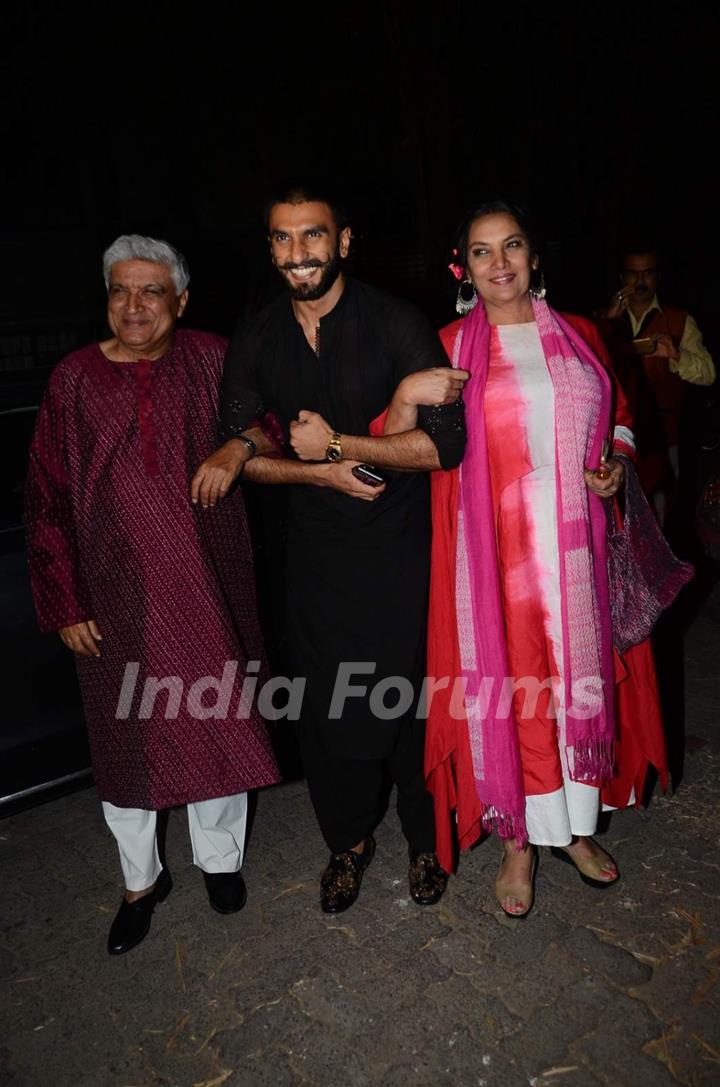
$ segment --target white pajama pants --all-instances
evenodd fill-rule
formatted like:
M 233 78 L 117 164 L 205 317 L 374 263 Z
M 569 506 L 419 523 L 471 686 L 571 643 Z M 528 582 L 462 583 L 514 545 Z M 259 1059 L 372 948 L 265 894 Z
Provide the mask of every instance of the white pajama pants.
M 212 799 L 187 805 L 188 824 L 192 847 L 194 864 L 209 873 L 228 873 L 238 871 L 242 865 L 247 819 L 247 793 L 243 792 L 230 796 Z M 105 819 L 118 844 L 122 869 L 127 890 L 134 891 L 143 890 L 154 883 L 161 871 L 156 835 L 157 811 L 118 807 L 103 800 L 102 806 Z

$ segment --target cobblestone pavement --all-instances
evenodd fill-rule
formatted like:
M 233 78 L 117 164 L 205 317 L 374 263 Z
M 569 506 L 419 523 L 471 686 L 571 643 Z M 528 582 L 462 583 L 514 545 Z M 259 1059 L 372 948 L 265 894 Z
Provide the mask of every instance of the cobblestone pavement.
M 296 1085 L 534 1087 L 655 1087 L 720 1084 L 720 910 L 719 806 L 720 802 L 720 626 L 706 617 L 696 622 L 687 643 L 687 753 L 684 779 L 674 796 L 657 796 L 647 812 L 616 812 L 601 841 L 621 864 L 622 882 L 600 893 L 582 884 L 572 870 L 541 850 L 535 908 L 524 924 L 505 918 L 492 899 L 499 845 L 490 839 L 466 855 L 441 904 L 422 910 L 408 898 L 406 852 L 394 811 L 377 832 L 378 849 L 355 907 L 333 920 L 318 909 L 318 877 L 326 857 L 302 781 L 262 792 L 245 865 L 250 900 L 243 913 L 227 918 L 210 911 L 199 872 L 193 868 L 183 812 L 171 813 L 167 854 L 176 887 L 156 912 L 151 932 L 140 947 L 116 960 L 105 953 L 106 933 L 122 893 L 113 847 L 93 790 L 86 790 L 0 821 L 2 911 L 0 925 L 0 1083 L 30 1087 L 252 1087 Z

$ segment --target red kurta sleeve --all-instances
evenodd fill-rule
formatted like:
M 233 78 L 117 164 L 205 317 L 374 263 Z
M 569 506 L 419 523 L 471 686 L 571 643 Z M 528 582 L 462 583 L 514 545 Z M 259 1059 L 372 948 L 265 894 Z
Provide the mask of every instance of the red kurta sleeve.
M 91 618 L 81 582 L 69 484 L 65 464 L 65 423 L 61 374 L 56 370 L 51 379 L 40 409 L 30 451 L 25 497 L 28 565 L 36 611 L 41 631 L 53 631 Z

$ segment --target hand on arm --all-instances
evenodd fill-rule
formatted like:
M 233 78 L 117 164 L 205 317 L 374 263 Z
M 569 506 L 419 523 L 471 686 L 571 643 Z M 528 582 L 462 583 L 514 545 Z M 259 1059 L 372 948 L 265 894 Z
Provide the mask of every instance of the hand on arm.
M 430 437 L 418 428 L 405 432 L 381 437 L 341 435 L 343 463 L 367 462 L 376 466 L 399 470 L 422 471 L 441 468 L 436 446 Z M 297 455 L 304 461 L 317 461 L 324 457 L 330 438 L 334 432 L 327 422 L 317 413 L 301 411 L 296 422 L 291 423 L 290 441 Z
M 239 440 L 232 440 L 223 445 L 201 465 L 192 482 L 191 494 L 193 502 L 200 502 L 203 508 L 214 507 L 225 496 L 242 469 L 245 478 L 255 483 L 278 484 L 298 483 L 333 488 L 353 497 L 372 502 L 385 490 L 384 486 L 372 488 L 356 479 L 351 470 L 358 461 L 345 459 L 337 463 L 306 463 L 277 457 L 275 447 L 270 442 L 268 456 L 260 453 L 250 459 L 248 448 Z M 254 440 L 257 433 L 253 430 L 247 432 Z
M 248 462 L 255 455 L 241 439 L 233 438 L 223 444 L 200 465 L 191 483 L 191 499 L 194 504 L 200 503 L 205 508 L 216 505 L 217 501 L 225 496 Z M 257 455 L 276 455 L 276 447 L 259 427 L 247 431 L 245 435 L 255 443 Z
M 100 657 L 100 650 L 97 644 L 102 638 L 95 620 L 91 619 L 59 629 L 58 633 L 65 646 L 79 656 Z
M 409 431 L 417 426 L 418 406 L 440 406 L 456 402 L 462 394 L 464 383 L 470 376 L 468 371 L 444 367 L 434 367 L 408 374 L 398 385 L 388 410 L 384 430 L 385 435 Z
M 340 435 L 343 458 L 398 470 L 417 471 L 435 470 L 442 467 L 435 442 L 426 432 L 415 427 L 388 433 L 381 437 L 344 434 Z M 405 389 L 406 404 L 410 404 L 410 396 L 416 396 L 418 405 L 430 404 L 437 406 L 456 402 L 469 373 L 452 369 L 447 366 L 427 372 L 421 380 L 409 382 Z M 330 439 L 335 432 L 319 413 L 300 410 L 297 421 L 292 422 L 290 428 L 290 442 L 301 461 L 317 461 L 324 459 Z M 408 375 L 419 378 L 420 374 Z

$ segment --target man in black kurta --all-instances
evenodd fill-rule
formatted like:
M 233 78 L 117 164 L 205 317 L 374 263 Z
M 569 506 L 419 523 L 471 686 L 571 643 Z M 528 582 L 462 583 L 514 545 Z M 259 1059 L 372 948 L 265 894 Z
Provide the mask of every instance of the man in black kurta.
M 448 365 L 436 332 L 413 306 L 341 274 L 341 262 L 349 248 L 350 232 L 336 207 L 301 190 L 271 204 L 268 224 L 273 260 L 291 288 L 234 337 L 227 354 L 221 393 L 222 431 L 227 443 L 197 472 L 194 494 L 212 506 L 238 474 L 262 482 L 290 483 L 287 570 L 287 635 L 293 673 L 307 679 L 298 733 L 308 787 L 323 834 L 332 854 L 321 884 L 321 905 L 326 912 L 340 912 L 356 899 L 363 871 L 375 850 L 371 832 L 382 817 L 388 777 L 398 784 L 398 813 L 411 850 L 410 884 L 414 900 L 422 904 L 439 900 L 447 879 L 436 862 L 433 812 L 423 773 L 424 721 L 417 714 L 417 696 L 423 678 L 430 539 L 428 468 L 453 468 L 462 458 L 465 438 L 461 401 L 423 410 L 417 431 L 385 438 L 369 437 L 370 425 L 387 407 L 400 381 L 410 372 Z M 261 430 L 248 428 L 266 411 L 277 416 L 286 442 L 281 459 L 261 455 L 270 450 Z M 387 487 L 374 489 L 356 479 L 350 471 L 361 460 L 386 469 Z M 389 677 L 400 677 L 382 700 L 371 691 Z M 408 701 L 409 680 L 415 695 L 405 713 L 392 712 L 401 697 Z

